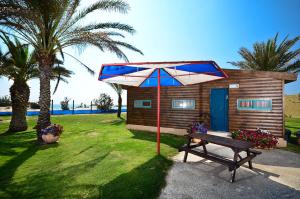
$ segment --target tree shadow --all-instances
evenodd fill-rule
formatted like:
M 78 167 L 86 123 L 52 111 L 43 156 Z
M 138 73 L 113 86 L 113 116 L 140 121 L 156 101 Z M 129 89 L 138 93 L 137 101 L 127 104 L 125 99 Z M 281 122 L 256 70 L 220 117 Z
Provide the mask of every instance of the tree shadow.
M 125 118 L 121 117 L 117 119 L 112 121 L 113 122 L 108 123 L 111 125 L 118 126 L 122 125 L 126 122 Z
M 29 176 L 21 181 L 9 184 L 9 180 L 1 181 L 0 192 L 6 198 L 101 198 L 136 199 L 144 198 L 143 199 L 157 198 L 160 193 L 161 188 L 166 184 L 165 178 L 169 169 L 172 164 L 172 161 L 162 156 L 156 156 L 150 159 L 146 162 L 126 173 L 122 174 L 105 184 L 102 184 L 100 179 L 93 183 L 89 182 L 89 180 L 84 180 L 84 183 L 76 184 L 76 181 L 83 175 L 87 175 L 87 170 L 96 169 L 96 166 L 102 162 L 109 154 L 109 152 L 97 157 L 97 158 L 64 168 L 45 169 L 37 174 Z M 24 154 L 31 154 L 28 152 L 24 152 Z
M 178 148 L 188 141 L 184 138 L 185 137 L 175 135 L 162 133 L 160 138 L 160 142 L 174 148 Z M 157 142 L 156 133 L 143 131 L 129 130 L 133 135 L 132 139 L 138 139 L 153 142 Z
M 9 184 L 10 184 L 11 180 L 15 173 L 18 168 L 19 167 L 28 159 L 34 155 L 38 149 L 39 148 L 35 145 L 31 145 L 31 146 L 13 158 L 9 160 L 3 165 L 0 168 L 0 174 L 1 172 L 0 180 L 0 184 L 4 185 L 4 187 Z
M 85 174 L 87 170 L 92 169 L 109 155 L 109 151 L 101 156 L 91 160 L 67 167 L 62 169 L 58 167 L 50 168 L 44 168 L 43 172 L 39 172 L 39 174 L 32 175 L 20 182 L 14 183 L 10 183 L 9 178 L 12 176 L 13 172 L 10 172 L 10 176 L 5 175 L 5 180 L 1 181 L 0 194 L 2 190 L 2 196 L 5 195 L 5 198 L 65 198 L 63 197 L 72 198 L 83 198 L 88 190 L 92 187 L 99 186 L 95 185 L 85 184 L 79 186 L 83 186 L 87 189 L 82 192 L 82 189 L 77 189 L 80 187 L 70 185 L 75 181 L 78 176 Z M 23 152 L 28 155 L 33 153 L 33 151 L 31 153 Z M 8 165 L 5 167 L 11 166 L 15 166 L 13 165 Z M 25 160 L 25 154 L 23 157 Z
M 137 199 L 144 198 L 142 199 L 153 198 L 157 198 L 159 194 L 162 187 L 166 184 L 165 178 L 167 174 L 168 168 L 172 165 L 172 161 L 162 156 L 156 156 L 151 159 L 127 173 L 121 175 L 110 182 L 104 185 L 99 187 L 99 198 L 112 198 L 125 199 L 129 198 L 133 199 Z
M 35 132 L 33 131 L 26 131 L 28 132 L 15 133 L 8 136 L 1 135 L 0 138 L 0 155 L 3 156 L 15 156 L 19 154 L 19 153 L 14 150 L 15 147 L 22 148 L 26 148 L 30 146 L 35 143 L 34 142 L 33 140 L 35 137 Z

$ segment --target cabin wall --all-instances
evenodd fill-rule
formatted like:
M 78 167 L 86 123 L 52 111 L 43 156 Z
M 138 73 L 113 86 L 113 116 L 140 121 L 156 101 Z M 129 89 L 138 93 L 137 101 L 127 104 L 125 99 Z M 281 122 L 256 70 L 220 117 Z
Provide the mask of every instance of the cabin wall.
M 235 70 L 231 71 L 230 70 L 225 72 L 229 75 L 229 78 L 222 80 L 218 80 L 200 84 L 181 87 L 161 87 L 161 127 L 185 129 L 191 124 L 191 122 L 200 120 L 200 112 L 209 115 L 210 109 L 210 88 L 228 88 L 230 84 L 239 84 L 239 88 L 229 89 L 229 131 L 240 129 L 253 129 L 260 128 L 268 130 L 274 135 L 282 137 L 284 128 L 283 127 L 283 88 L 284 82 L 280 79 L 276 79 L 269 77 L 254 77 L 244 74 L 242 74 Z M 149 126 L 156 126 L 157 92 L 156 88 L 146 88 L 128 87 L 127 92 L 127 123 L 131 124 Z M 272 111 L 268 112 L 262 111 L 246 111 L 237 110 L 237 98 L 272 98 Z M 172 109 L 172 99 L 195 99 L 196 102 L 196 106 L 194 110 L 176 110 Z M 134 100 L 138 100 L 141 99 L 152 99 L 152 108 L 148 109 L 140 108 L 134 108 Z M 210 122 L 209 119 L 205 122 L 209 126 Z
M 181 87 L 161 87 L 161 127 L 176 128 L 186 129 L 192 122 L 199 120 L 200 102 L 200 87 L 199 83 L 198 85 L 193 85 Z M 148 126 L 156 126 L 157 120 L 157 88 L 147 88 L 129 87 L 127 90 L 127 124 L 143 125 Z M 195 109 L 191 110 L 180 110 L 172 109 L 172 99 L 195 99 Z M 146 100 L 151 98 L 152 102 L 152 108 L 134 108 L 134 100 Z
M 202 84 L 201 101 L 201 109 L 205 112 L 209 114 L 210 110 L 210 104 L 209 106 L 210 96 L 210 88 L 228 88 L 230 84 L 239 84 L 239 88 L 229 89 L 229 131 L 240 129 L 250 129 L 254 130 L 257 128 L 268 130 L 274 135 L 282 137 L 284 128 L 283 127 L 283 80 L 280 80 L 266 77 L 258 78 L 259 77 L 253 78 L 241 77 L 239 73 L 229 73 L 230 78 L 226 79 Z M 237 98 L 245 99 L 250 98 L 268 98 L 272 99 L 272 110 L 268 112 L 269 111 L 255 111 L 237 110 Z M 210 121 L 205 122 L 209 125 Z

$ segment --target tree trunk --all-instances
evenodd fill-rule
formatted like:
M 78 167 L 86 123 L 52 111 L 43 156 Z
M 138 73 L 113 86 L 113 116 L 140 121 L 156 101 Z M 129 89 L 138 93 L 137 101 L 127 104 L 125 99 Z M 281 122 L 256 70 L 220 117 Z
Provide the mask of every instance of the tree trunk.
M 29 86 L 25 83 L 27 82 L 23 81 L 15 80 L 13 84 L 10 88 L 11 99 L 12 103 L 12 115 L 9 128 L 9 132 L 16 132 L 23 131 L 27 130 L 28 127 L 26 119 L 27 108 L 29 99 L 30 91 Z
M 37 132 L 37 138 L 39 142 L 43 142 L 42 139 L 41 129 L 45 128 L 51 124 L 50 117 L 50 103 L 51 99 L 50 88 L 50 81 L 52 66 L 54 62 L 54 61 L 53 57 L 45 53 L 41 53 L 37 56 L 38 58 L 40 74 L 39 78 L 40 82 L 40 94 L 39 99 L 40 111 L 36 128 Z
M 121 117 L 122 103 L 122 99 L 121 94 L 118 94 L 118 106 L 117 117 L 121 118 L 119 117 Z

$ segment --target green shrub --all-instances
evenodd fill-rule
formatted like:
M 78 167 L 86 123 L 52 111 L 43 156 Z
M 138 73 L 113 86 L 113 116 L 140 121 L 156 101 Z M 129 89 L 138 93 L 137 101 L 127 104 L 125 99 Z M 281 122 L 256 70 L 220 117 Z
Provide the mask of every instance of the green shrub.
M 64 110 L 70 110 L 69 107 L 69 103 L 70 99 L 66 97 L 65 98 L 64 100 L 60 102 L 61 106 L 61 109 Z
M 113 105 L 113 100 L 110 95 L 103 93 L 101 93 L 98 99 L 95 99 L 93 100 L 95 105 L 96 105 L 98 110 L 100 110 L 107 111 L 112 109 Z
M 11 105 L 11 100 L 9 96 L 3 96 L 1 97 L 0 98 L 0 107 L 12 106 Z
M 38 102 L 30 102 L 29 105 L 31 109 L 40 109 L 40 106 Z

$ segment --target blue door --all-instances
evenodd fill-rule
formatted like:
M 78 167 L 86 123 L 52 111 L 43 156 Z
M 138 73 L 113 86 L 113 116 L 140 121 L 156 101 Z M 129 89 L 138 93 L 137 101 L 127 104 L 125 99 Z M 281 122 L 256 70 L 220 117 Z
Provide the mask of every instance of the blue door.
M 213 88 L 212 90 L 211 88 L 210 99 L 210 119 L 211 129 L 217 131 L 228 131 L 228 89 L 226 88 Z

